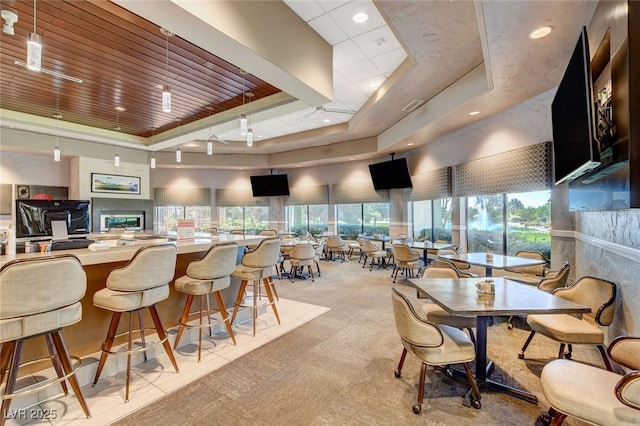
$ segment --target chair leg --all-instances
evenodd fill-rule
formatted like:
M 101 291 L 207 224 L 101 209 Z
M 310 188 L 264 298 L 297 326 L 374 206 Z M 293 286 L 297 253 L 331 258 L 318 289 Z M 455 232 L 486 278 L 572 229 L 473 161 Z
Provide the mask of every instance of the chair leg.
M 70 374 L 68 380 L 87 418 L 91 417 L 91 415 L 83 395 L 75 374 L 71 374 L 73 370 L 69 354 L 60 329 L 59 329 L 51 333 L 52 340 L 59 356 L 60 361 L 65 374 Z
M 607 370 L 612 372 L 612 368 L 607 355 L 602 345 L 596 345 L 602 357 Z
M 403 367 L 404 362 L 406 358 L 407 353 L 407 349 L 405 348 L 403 348 L 403 352 L 402 352 L 400 360 L 397 368 L 394 373 L 394 374 L 396 378 L 400 378 L 401 376 L 401 371 Z
M 308 270 L 310 275 L 312 279 L 312 282 L 315 282 L 315 278 L 313 273 L 312 266 L 310 265 L 308 265 Z
M 138 312 L 138 319 L 140 334 L 141 343 L 143 348 L 146 348 L 145 336 L 143 319 L 142 310 L 143 309 L 139 309 Z M 147 362 L 147 357 L 146 350 L 143 349 L 143 352 L 144 362 Z
M 234 308 L 231 319 L 231 324 L 234 324 L 236 316 L 245 293 L 248 282 L 247 280 L 242 280 L 240 286 L 236 300 Z
M 61 365 L 59 355 L 56 350 L 54 343 L 50 334 L 46 334 L 45 337 L 46 342 L 49 353 L 51 355 L 52 363 L 58 377 L 59 378 L 64 376 L 63 370 Z M 69 394 L 67 386 L 64 380 L 60 382 L 61 386 L 65 395 Z
M 321 276 L 321 272 L 319 266 L 319 262 L 315 261 L 316 266 L 318 274 L 318 276 Z
M 564 343 L 560 343 L 558 357 L 558 359 L 562 359 L 564 355 L 564 351 L 565 345 Z M 568 359 L 572 358 L 571 357 L 570 354 L 567 358 Z
M 422 404 L 424 397 L 425 376 L 426 376 L 427 365 L 423 362 L 421 365 L 420 377 L 419 380 L 418 391 L 417 404 L 412 407 L 414 413 L 419 414 L 422 408 Z
M 234 345 L 236 345 L 236 341 L 235 336 L 232 329 L 232 324 L 229 319 L 223 299 L 220 291 L 215 291 L 214 293 L 222 319 L 226 327 L 230 337 L 232 340 Z
M 11 352 L 8 358 L 9 369 L 4 394 L 10 394 L 14 392 L 22 350 L 22 340 L 9 342 L 3 344 L 3 352 L 4 350 L 4 345 L 11 345 Z M 8 398 L 3 400 L 2 401 L 2 405 L 0 409 L 0 425 L 4 425 L 9 413 L 10 404 L 12 399 Z
M 475 398 L 471 403 L 473 407 L 479 409 L 480 407 L 480 402 L 481 396 L 479 388 L 471 370 L 468 363 L 463 363 L 468 381 L 471 385 L 473 395 Z
M 476 346 L 476 341 L 475 334 L 472 328 L 468 327 L 467 330 L 474 346 Z
M 105 341 L 102 346 L 102 351 L 96 373 L 94 378 L 93 385 L 97 384 L 99 378 L 103 369 L 108 356 L 108 353 L 112 348 L 118 326 L 122 313 L 120 312 L 114 312 L 112 316 L 111 322 L 109 327 Z
M 0 359 L 0 384 L 3 383 L 5 374 L 7 371 L 8 366 L 11 360 L 11 357 L 13 353 L 16 341 L 9 341 L 1 344 Z
M 274 296 L 277 301 L 279 301 L 279 297 L 277 293 L 277 289 L 276 288 L 275 283 L 272 278 L 273 277 L 267 277 L 271 286 Z
M 131 359 L 131 351 L 133 347 L 133 334 L 132 336 L 133 328 L 133 312 L 129 312 L 129 325 L 127 337 L 128 337 L 127 354 L 126 382 L 125 397 L 125 403 L 129 401 L 130 381 Z
M 264 278 L 263 280 L 265 286 L 265 290 L 269 301 L 275 316 L 278 324 L 280 324 L 280 320 L 276 305 L 274 299 L 271 283 L 269 282 L 268 278 Z
M 169 342 L 168 342 L 165 330 L 163 327 L 154 304 L 148 307 L 156 329 L 156 331 L 160 340 L 164 340 L 163 345 L 168 356 L 177 373 L 179 369 L 173 353 Z
M 529 345 L 533 338 L 536 333 L 535 331 L 532 331 L 526 341 L 518 355 L 519 360 L 520 359 L 524 359 L 524 353 Z
M 183 324 L 187 323 L 191 308 L 194 296 L 188 293 L 187 297 L 181 319 L 180 318 L 179 326 L 174 344 L 174 349 L 177 349 L 183 333 L 185 328 Z

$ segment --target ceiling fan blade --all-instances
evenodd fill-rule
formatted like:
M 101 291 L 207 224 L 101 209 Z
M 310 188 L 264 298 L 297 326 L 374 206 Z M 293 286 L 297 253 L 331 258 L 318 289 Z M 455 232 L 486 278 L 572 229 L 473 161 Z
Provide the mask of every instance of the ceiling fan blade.
M 324 111 L 330 113 L 336 113 L 351 114 L 355 114 L 356 111 L 351 110 L 337 109 L 327 108 L 323 108 Z

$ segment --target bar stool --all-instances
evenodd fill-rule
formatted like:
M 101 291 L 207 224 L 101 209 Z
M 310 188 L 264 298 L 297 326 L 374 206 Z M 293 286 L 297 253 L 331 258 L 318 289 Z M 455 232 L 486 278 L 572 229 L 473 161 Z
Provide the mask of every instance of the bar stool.
M 212 327 L 209 300 L 209 294 L 214 294 L 220 314 L 234 345 L 236 344 L 235 338 L 222 296 L 221 291 L 230 286 L 230 275 L 235 269 L 238 247 L 235 243 L 212 246 L 202 259 L 191 261 L 187 267 L 186 275 L 177 279 L 174 284 L 176 290 L 188 295 L 180 322 L 174 346 L 175 350 L 178 346 L 185 327 L 199 327 L 198 354 L 198 363 L 201 359 L 202 333 L 204 327 L 209 327 L 210 336 Z M 195 295 L 199 297 L 200 304 L 199 311 L 192 313 L 199 314 L 199 325 L 189 325 L 188 320 L 191 315 L 191 306 Z M 208 324 L 203 324 L 203 315 L 205 311 L 208 320 Z M 206 311 L 203 307 L 203 302 L 206 302 Z
M 11 261 L 0 267 L 0 343 L 2 347 L 0 354 L 0 384 L 7 373 L 7 383 L 1 396 L 0 425 L 4 425 L 9 413 L 12 398 L 31 393 L 35 393 L 49 386 L 60 383 L 65 394 L 69 394 L 64 380 L 68 380 L 87 418 L 91 416 L 76 377 L 71 358 L 79 364 L 80 360 L 69 355 L 62 333 L 62 328 L 79 322 L 82 318 L 82 307 L 80 301 L 86 293 L 86 274 L 79 260 L 74 255 L 64 254 L 50 257 Z M 55 371 L 59 379 L 49 379 L 34 387 L 15 389 L 24 341 L 30 338 L 44 335 Z
M 159 340 L 156 344 L 162 343 L 168 356 L 176 371 L 179 370 L 166 334 L 159 317 L 155 304 L 169 297 L 169 284 L 174 278 L 177 253 L 175 245 L 171 244 L 141 247 L 126 265 L 111 270 L 106 279 L 106 288 L 100 290 L 94 294 L 93 303 L 97 307 L 112 311 L 112 317 L 105 341 L 102 346 L 102 353 L 93 383 L 97 383 L 107 359 L 108 355 L 127 354 L 126 388 L 125 403 L 129 401 L 129 391 L 131 360 L 132 353 L 142 351 L 149 348 L 146 344 L 144 338 L 144 326 L 142 322 L 142 309 L 148 308 L 152 318 Z M 129 312 L 129 324 L 128 331 L 120 335 L 128 334 L 128 345 L 126 351 L 113 352 L 111 350 L 115 339 L 120 319 L 123 312 Z M 133 349 L 133 331 L 140 331 L 142 349 Z M 138 314 L 139 330 L 133 330 L 133 313 Z
M 259 306 L 271 306 L 278 324 L 280 324 L 279 314 L 278 313 L 274 296 L 275 291 L 272 280 L 273 266 L 278 260 L 280 254 L 281 240 L 278 238 L 268 238 L 261 241 L 255 250 L 244 255 L 240 265 L 236 265 L 235 269 L 231 276 L 240 279 L 241 283 L 232 316 L 231 322 L 234 323 L 237 314 L 240 307 L 250 307 L 252 310 L 252 316 L 253 336 L 255 336 L 256 321 L 257 317 L 258 301 L 260 297 L 261 281 L 269 301 Z M 249 281 L 252 281 L 253 288 L 250 305 L 245 298 L 245 292 Z

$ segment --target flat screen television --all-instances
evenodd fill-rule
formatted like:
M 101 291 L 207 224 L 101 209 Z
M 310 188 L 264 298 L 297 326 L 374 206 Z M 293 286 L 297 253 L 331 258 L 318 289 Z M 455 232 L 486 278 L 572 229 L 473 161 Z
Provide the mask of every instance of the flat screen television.
M 289 196 L 290 194 L 288 182 L 288 174 L 276 174 L 274 175 L 262 175 L 250 176 L 252 191 L 254 197 L 271 196 Z
M 369 165 L 370 172 L 375 191 L 380 190 L 396 188 L 412 188 L 412 183 L 407 164 L 406 159 L 402 158 Z
M 592 78 L 589 48 L 586 27 L 583 27 L 577 43 L 558 88 L 551 106 L 552 118 L 554 170 L 556 185 L 573 180 L 593 169 L 600 165 L 600 155 L 597 141 L 595 137 L 595 122 Z
M 29 199 L 18 199 L 16 202 L 16 238 L 52 236 L 51 221 L 60 220 L 67 222 L 68 234 L 71 235 L 86 234 L 90 232 L 90 202 L 83 200 L 51 200 Z

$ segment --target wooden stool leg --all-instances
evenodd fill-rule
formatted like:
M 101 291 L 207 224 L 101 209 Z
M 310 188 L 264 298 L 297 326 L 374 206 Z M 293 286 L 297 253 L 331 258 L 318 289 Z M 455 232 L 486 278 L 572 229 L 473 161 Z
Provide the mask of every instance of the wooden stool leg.
M 63 377 L 64 373 L 62 367 L 60 363 L 59 355 L 56 350 L 50 334 L 46 334 L 45 337 L 46 342 L 49 353 L 52 359 L 52 363 L 58 377 L 59 378 Z M 69 395 L 68 390 L 65 380 L 60 382 L 62 388 L 65 395 Z
M 271 284 L 268 278 L 264 278 L 265 291 L 266 291 L 268 299 L 272 308 L 278 324 L 280 324 L 280 320 L 276 305 L 274 301 L 274 297 L 273 297 Z
M 257 302 L 259 290 L 259 281 L 257 280 L 253 280 L 253 289 L 252 304 L 253 302 L 252 311 L 252 331 L 253 331 L 252 335 L 255 336 L 256 327 L 257 313 Z
M 236 345 L 236 340 L 232 329 L 232 325 L 229 319 L 223 299 L 220 291 L 215 291 L 214 293 L 222 319 L 232 340 L 234 345 Z
M 179 369 L 170 345 L 170 344 L 166 338 L 166 334 L 159 317 L 155 305 L 152 305 L 148 307 L 150 311 L 158 336 L 162 340 L 164 340 L 163 345 L 168 356 L 176 371 L 179 372 Z
M 9 368 L 8 373 L 7 381 L 4 394 L 9 394 L 13 393 L 15 387 L 21 354 L 22 352 L 22 340 L 9 342 L 3 344 L 3 353 L 4 351 L 4 346 L 9 344 L 11 350 L 8 359 Z M 11 398 L 7 398 L 2 401 L 2 405 L 0 409 L 0 426 L 4 424 L 8 415 L 11 402 Z
M 0 385 L 3 381 L 6 372 L 13 353 L 16 341 L 9 341 L 2 344 L 0 354 Z
M 120 312 L 114 312 L 111 321 L 105 341 L 102 346 L 102 353 L 99 362 L 95 377 L 93 383 L 95 385 L 99 378 L 103 369 L 108 356 L 108 351 L 110 351 L 113 345 L 118 326 L 122 313 Z
M 241 283 L 236 300 L 233 313 L 232 314 L 231 320 L 231 324 L 235 324 L 235 319 L 244 295 L 248 282 L 247 280 L 242 280 Z
M 199 335 L 198 348 L 198 362 L 202 361 L 201 360 L 202 335 L 203 329 L 202 331 L 203 321 L 203 295 L 200 295 L 199 306 L 199 324 L 198 331 Z M 208 315 L 208 311 L 207 309 L 207 313 Z
M 52 339 L 58 353 L 62 367 L 66 374 L 70 374 L 68 379 L 75 394 L 87 418 L 91 417 L 91 415 L 83 395 L 75 374 L 71 374 L 73 371 L 69 354 L 60 329 L 59 329 L 51 334 Z
M 180 322 L 176 337 L 174 344 L 174 349 L 177 349 L 180 340 L 185 328 L 183 324 L 187 323 L 192 304 L 194 296 L 190 294 L 186 296 L 187 298 Z

